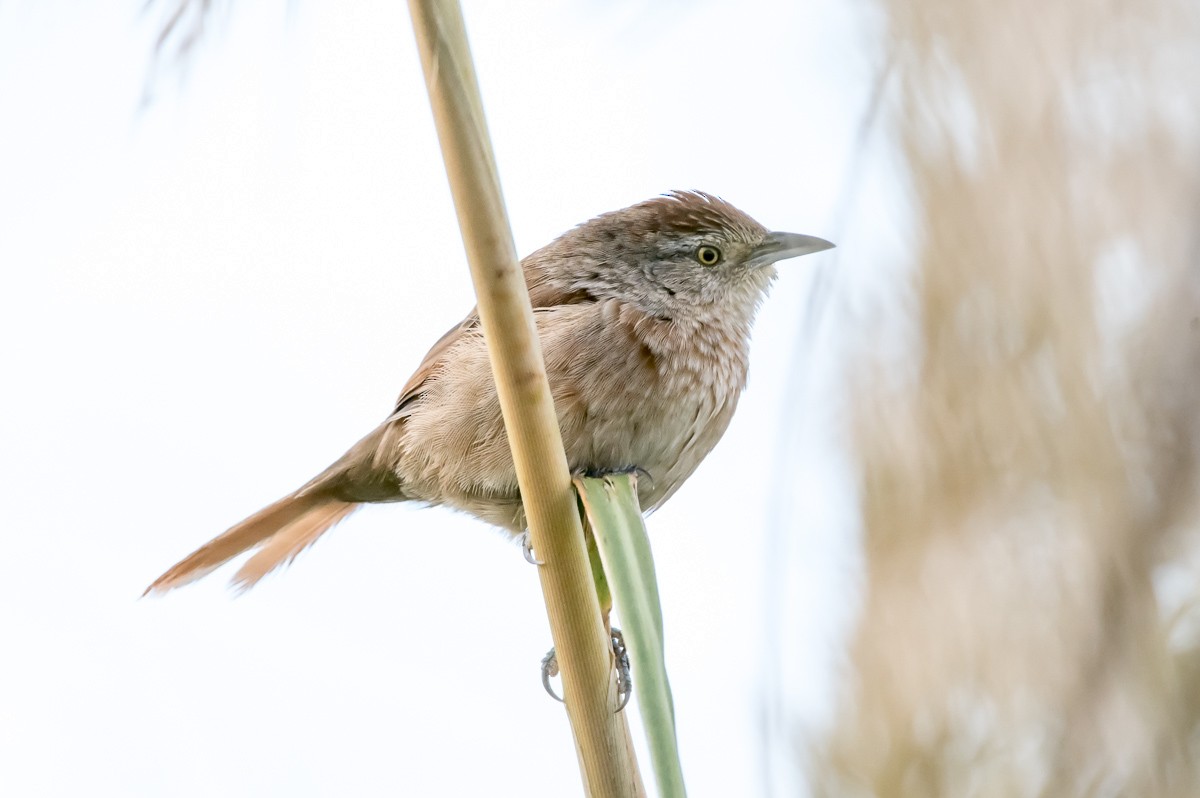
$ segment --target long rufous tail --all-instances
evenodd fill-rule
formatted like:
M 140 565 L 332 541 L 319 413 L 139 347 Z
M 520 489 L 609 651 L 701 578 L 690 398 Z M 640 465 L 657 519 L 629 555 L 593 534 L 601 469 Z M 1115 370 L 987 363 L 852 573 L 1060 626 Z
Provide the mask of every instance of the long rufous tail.
M 143 595 L 166 592 L 200 578 L 245 551 L 257 549 L 234 576 L 233 583 L 241 590 L 249 589 L 271 571 L 292 561 L 323 534 L 356 509 L 359 504 L 336 499 L 321 491 L 308 488 L 283 498 L 246 519 L 204 545 L 172 567 L 149 586 Z

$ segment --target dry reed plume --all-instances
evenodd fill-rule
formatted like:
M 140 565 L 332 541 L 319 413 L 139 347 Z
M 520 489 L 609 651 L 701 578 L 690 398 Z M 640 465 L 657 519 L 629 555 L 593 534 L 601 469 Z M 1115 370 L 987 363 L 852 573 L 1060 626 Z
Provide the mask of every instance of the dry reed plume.
M 915 350 L 905 367 L 873 361 L 857 372 L 853 428 L 860 478 L 867 590 L 849 652 L 850 671 L 831 735 L 808 760 L 816 794 L 899 796 L 1200 796 L 1200 657 L 1195 630 L 1198 413 L 1200 409 L 1200 230 L 1200 8 L 1186 0 L 1079 0 L 1073 3 L 881 0 L 890 65 L 883 118 L 907 168 L 914 209 L 912 319 Z

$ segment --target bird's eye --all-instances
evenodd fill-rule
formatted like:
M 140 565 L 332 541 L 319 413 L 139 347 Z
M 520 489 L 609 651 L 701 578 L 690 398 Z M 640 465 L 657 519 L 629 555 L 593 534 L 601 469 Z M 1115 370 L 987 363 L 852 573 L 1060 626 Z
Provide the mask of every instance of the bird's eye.
M 696 250 L 695 257 L 700 264 L 707 266 L 711 266 L 717 264 L 721 259 L 722 255 L 720 250 L 715 247 L 707 245 L 703 245 Z

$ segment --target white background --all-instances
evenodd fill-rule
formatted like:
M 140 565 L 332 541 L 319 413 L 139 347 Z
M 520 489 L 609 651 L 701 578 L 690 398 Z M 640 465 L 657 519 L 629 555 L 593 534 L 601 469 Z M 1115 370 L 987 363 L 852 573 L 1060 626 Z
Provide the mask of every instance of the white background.
M 505 539 L 464 515 L 400 505 L 362 509 L 291 567 L 238 599 L 226 589 L 229 568 L 163 599 L 137 600 L 150 580 L 193 548 L 309 478 L 382 419 L 426 348 L 474 303 L 405 6 L 397 2 L 222 3 L 183 73 L 167 64 L 149 82 L 152 103 L 140 105 L 160 13 L 121 3 L 0 3 L 0 403 L 0 793 L 10 796 L 578 795 L 576 760 L 563 710 L 542 693 L 536 665 L 550 642 L 535 571 Z M 815 346 L 800 346 L 814 275 L 863 271 L 871 249 L 886 248 L 888 223 L 855 244 L 844 218 L 855 192 L 856 138 L 873 77 L 864 30 L 840 2 L 805 3 L 466 3 L 466 15 L 519 252 L 526 253 L 583 219 L 680 187 L 720 194 L 770 227 L 835 239 L 838 251 L 788 262 L 756 328 L 750 387 L 724 442 L 652 523 L 685 772 L 693 796 L 761 795 L 771 780 L 763 718 L 816 724 L 828 702 L 838 627 L 848 614 L 845 468 L 820 443 L 837 419 L 829 324 Z

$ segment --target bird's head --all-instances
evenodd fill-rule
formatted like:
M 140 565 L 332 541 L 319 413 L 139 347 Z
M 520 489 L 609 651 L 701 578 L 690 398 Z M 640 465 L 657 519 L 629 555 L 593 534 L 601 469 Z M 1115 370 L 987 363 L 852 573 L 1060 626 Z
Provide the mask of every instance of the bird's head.
M 678 191 L 596 217 L 567 233 L 535 255 L 539 266 L 557 272 L 551 279 L 565 278 L 569 285 L 600 298 L 618 298 L 658 317 L 685 318 L 715 314 L 752 314 L 776 275 L 775 262 L 832 248 L 832 243 L 812 236 L 769 231 L 751 217 L 720 198 L 699 191 Z

